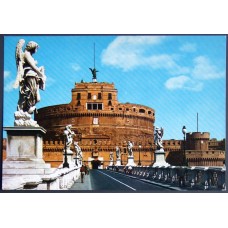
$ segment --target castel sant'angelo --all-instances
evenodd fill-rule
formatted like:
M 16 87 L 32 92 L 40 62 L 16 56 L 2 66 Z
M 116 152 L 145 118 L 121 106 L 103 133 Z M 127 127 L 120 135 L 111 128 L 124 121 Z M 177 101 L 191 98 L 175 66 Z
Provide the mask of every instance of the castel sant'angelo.
M 78 142 L 83 152 L 83 161 L 88 164 L 91 168 L 97 167 L 104 168 L 108 166 L 110 162 L 110 152 L 114 153 L 114 165 L 115 163 L 115 154 L 116 146 L 120 147 L 121 157 L 121 165 L 127 165 L 127 141 L 133 142 L 134 160 L 137 165 L 140 158 L 141 165 L 149 165 L 153 164 L 155 147 L 154 142 L 154 134 L 155 112 L 153 108 L 145 106 L 141 104 L 123 103 L 119 103 L 117 96 L 118 92 L 113 83 L 99 82 L 94 74 L 91 82 L 85 82 L 75 83 L 75 87 L 71 90 L 72 96 L 72 101 L 68 104 L 60 104 L 39 109 L 37 114 L 35 114 L 35 119 L 41 126 L 47 130 L 44 140 L 43 150 L 44 154 L 44 160 L 49 163 L 54 167 L 58 167 L 63 161 L 64 138 L 62 133 L 67 125 L 72 125 L 72 129 L 75 133 L 74 140 Z M 210 139 L 210 133 L 193 132 L 186 135 L 186 144 L 185 151 L 188 164 L 192 166 L 196 165 L 203 166 L 222 166 L 225 159 L 225 140 L 219 141 L 215 139 Z M 183 161 L 183 151 L 184 145 L 183 140 L 163 140 L 164 148 L 166 152 L 166 160 L 172 165 L 181 165 Z
M 64 139 L 64 130 L 67 125 L 71 125 L 74 132 L 74 140 L 81 147 L 83 154 L 83 161 L 91 168 L 106 168 L 110 163 L 110 153 L 113 153 L 114 164 L 116 164 L 116 147 L 119 147 L 121 156 L 121 165 L 126 165 L 128 160 L 127 144 L 130 140 L 133 144 L 134 161 L 137 166 L 140 160 L 141 165 L 147 166 L 153 164 L 155 161 L 154 153 L 156 149 L 154 142 L 155 116 L 155 110 L 142 104 L 120 103 L 117 96 L 118 92 L 113 83 L 99 82 L 94 74 L 93 75 L 91 82 L 83 82 L 75 83 L 75 87 L 71 90 L 72 96 L 72 101 L 68 104 L 60 104 L 39 109 L 35 116 L 35 120 L 48 132 L 44 135 L 43 150 L 43 158 L 45 162 L 50 163 L 52 167 L 58 167 L 63 163 Z M 223 166 L 225 161 L 225 139 L 219 141 L 215 138 L 210 139 L 210 132 L 193 132 L 186 134 L 186 140 L 163 140 L 166 160 L 169 164 L 174 166 L 183 165 L 185 158 L 190 166 Z M 6 157 L 6 139 L 3 139 L 3 161 Z M 76 152 L 72 143 L 71 150 Z
M 54 165 L 58 165 L 62 162 L 63 140 L 63 133 L 65 126 L 71 124 L 72 129 L 75 133 L 74 141 L 78 141 L 83 153 L 83 159 L 85 162 L 100 161 L 102 166 L 105 167 L 109 164 L 109 158 L 110 152 L 115 152 L 117 145 L 120 149 L 121 153 L 122 164 L 127 163 L 127 143 L 129 140 L 134 142 L 134 150 L 136 158 L 138 157 L 137 153 L 141 150 L 142 158 L 144 164 L 149 165 L 153 159 L 151 152 L 155 146 L 153 145 L 155 114 L 155 110 L 149 107 L 142 105 L 126 103 L 119 103 L 117 97 L 117 90 L 113 83 L 97 82 L 97 78 L 93 78 L 91 82 L 87 82 L 75 83 L 75 88 L 72 89 L 72 99 L 70 103 L 47 107 L 39 109 L 35 117 L 36 121 L 48 131 L 44 139 L 44 159 L 50 162 Z

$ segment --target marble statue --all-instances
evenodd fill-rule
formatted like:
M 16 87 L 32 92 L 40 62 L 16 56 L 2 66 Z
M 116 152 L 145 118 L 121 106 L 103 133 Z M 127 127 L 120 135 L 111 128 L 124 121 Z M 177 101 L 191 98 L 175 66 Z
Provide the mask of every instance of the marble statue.
M 18 111 L 21 110 L 30 114 L 32 114 L 36 108 L 36 103 L 40 102 L 40 96 L 39 89 L 44 90 L 45 86 L 46 77 L 44 73 L 44 67 L 37 67 L 37 61 L 31 56 L 37 52 L 39 46 L 36 42 L 32 41 L 28 42 L 25 48 L 25 51 L 23 52 L 22 48 L 26 40 L 20 39 L 17 45 L 16 50 L 16 55 L 17 75 L 16 80 L 14 86 L 15 88 L 20 87 L 19 90 Z
M 17 108 L 17 112 L 15 112 L 15 126 L 39 126 L 35 121 L 31 120 L 31 114 L 33 114 L 36 109 L 36 105 L 40 100 L 40 94 L 39 89 L 44 90 L 45 88 L 46 77 L 44 73 L 44 67 L 37 67 L 37 62 L 32 55 L 37 52 L 39 46 L 36 42 L 32 41 L 28 42 L 23 52 L 23 47 L 25 43 L 25 39 L 20 39 L 16 47 L 16 51 L 15 55 L 16 59 L 17 74 L 15 83 L 14 84 L 14 88 L 19 88 L 19 98 Z
M 133 156 L 133 150 L 132 152 L 133 145 L 131 141 L 128 141 L 127 145 L 128 153 L 129 156 Z
M 154 139 L 155 145 L 156 145 L 158 150 L 162 149 L 163 147 L 162 142 L 162 138 L 164 133 L 164 129 L 161 127 L 162 128 L 157 127 L 155 128 Z
M 120 149 L 117 145 L 116 147 L 116 158 L 119 159 L 120 159 Z
M 74 142 L 74 146 L 76 153 L 76 165 L 82 165 L 83 157 L 81 148 L 78 144 L 78 142 Z
M 72 126 L 73 125 L 68 125 L 65 127 L 64 134 L 65 138 L 66 152 L 70 152 L 71 151 L 70 148 L 73 141 L 73 136 L 75 135 L 74 131 L 71 130 Z
M 74 142 L 74 146 L 76 151 L 76 156 L 80 159 L 82 159 L 82 152 L 81 148 L 78 144 L 78 142 Z
M 109 159 L 110 157 L 110 161 L 113 161 L 113 152 L 110 152 Z

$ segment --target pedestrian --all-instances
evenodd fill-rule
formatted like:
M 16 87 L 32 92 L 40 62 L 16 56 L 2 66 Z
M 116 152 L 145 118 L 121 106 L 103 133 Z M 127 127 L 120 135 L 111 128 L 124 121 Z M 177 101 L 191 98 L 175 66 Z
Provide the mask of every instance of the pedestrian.
M 81 183 L 84 183 L 84 177 L 86 169 L 85 170 L 85 165 L 82 165 L 80 169 L 81 177 Z
M 89 175 L 89 168 L 86 164 L 85 166 L 85 174 L 88 175 Z

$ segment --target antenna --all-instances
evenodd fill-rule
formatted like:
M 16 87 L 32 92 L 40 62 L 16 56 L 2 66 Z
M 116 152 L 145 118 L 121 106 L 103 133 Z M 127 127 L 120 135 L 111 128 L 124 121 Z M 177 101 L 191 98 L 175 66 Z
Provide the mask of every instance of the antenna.
M 97 82 L 96 73 L 98 72 L 95 67 L 95 42 L 94 45 L 94 68 L 92 69 L 93 68 L 89 68 L 91 72 L 93 77 L 92 78 L 92 82 L 96 83 Z
M 198 111 L 197 113 L 197 133 L 198 131 Z
M 94 70 L 95 68 L 95 41 L 94 43 Z

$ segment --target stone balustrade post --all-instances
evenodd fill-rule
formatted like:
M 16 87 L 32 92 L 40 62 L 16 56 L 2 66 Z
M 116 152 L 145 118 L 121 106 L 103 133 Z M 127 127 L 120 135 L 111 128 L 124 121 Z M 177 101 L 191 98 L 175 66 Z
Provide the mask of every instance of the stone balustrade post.
M 220 189 L 224 190 L 225 188 L 225 172 L 221 169 L 219 170 L 217 170 L 218 182 L 218 189 Z

